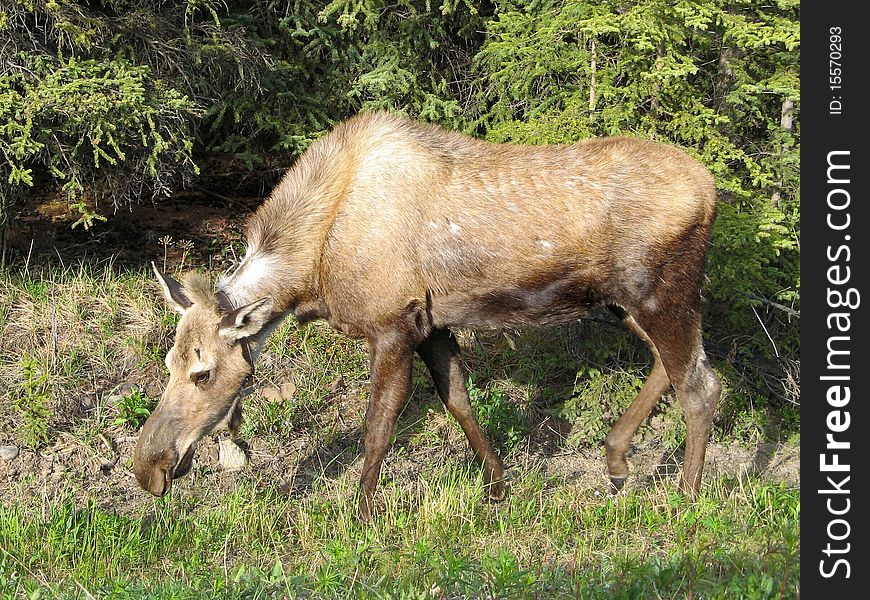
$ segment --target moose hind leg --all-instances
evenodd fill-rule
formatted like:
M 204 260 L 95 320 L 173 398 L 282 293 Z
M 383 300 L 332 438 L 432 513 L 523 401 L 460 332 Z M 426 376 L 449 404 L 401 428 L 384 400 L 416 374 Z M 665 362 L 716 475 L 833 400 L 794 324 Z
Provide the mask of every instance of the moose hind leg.
M 440 398 L 453 417 L 458 421 L 464 432 L 474 453 L 475 461 L 483 468 L 486 491 L 491 498 L 498 500 L 504 498 L 504 467 L 501 459 L 497 456 L 476 419 L 469 398 L 465 381 L 465 373 L 461 363 L 460 349 L 452 333 L 445 329 L 437 329 L 432 331 L 429 337 L 418 346 L 417 350 L 431 374 Z
M 628 467 L 626 456 L 630 447 L 631 440 L 644 420 L 648 417 L 653 408 L 669 385 L 670 381 L 655 345 L 646 333 L 634 319 L 623 312 L 620 314 L 626 327 L 643 340 L 649 346 L 654 358 L 653 367 L 642 388 L 633 402 L 612 427 L 605 440 L 607 469 L 611 482 L 617 490 L 621 489 L 628 474 Z
M 721 384 L 712 369 L 702 347 L 699 337 L 693 353 L 694 359 L 689 363 L 684 377 L 676 385 L 677 397 L 683 411 L 687 429 L 685 457 L 679 486 L 686 495 L 695 496 L 699 492 L 707 447 L 715 411 L 721 392 Z
M 704 351 L 701 336 L 700 319 L 695 311 L 681 311 L 671 306 L 671 310 L 663 311 L 654 319 L 648 316 L 639 320 L 658 350 L 664 367 L 676 391 L 677 398 L 683 411 L 687 430 L 685 456 L 680 481 L 680 489 L 689 496 L 694 496 L 699 492 L 706 453 L 714 415 L 721 391 L 721 384 L 712 369 Z

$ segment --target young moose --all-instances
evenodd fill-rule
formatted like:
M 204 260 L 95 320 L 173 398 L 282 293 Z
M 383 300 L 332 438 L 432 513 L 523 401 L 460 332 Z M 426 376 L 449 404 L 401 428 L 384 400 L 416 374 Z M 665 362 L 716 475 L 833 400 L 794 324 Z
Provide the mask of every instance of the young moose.
M 389 114 L 363 114 L 340 125 L 306 150 L 246 226 L 247 252 L 237 269 L 211 288 L 207 278 L 190 274 L 180 283 L 154 269 L 170 304 L 181 313 L 174 346 L 165 357 L 171 375 L 162 399 L 140 433 L 134 456 L 134 470 L 141 487 L 160 497 L 189 470 L 195 446 L 202 437 L 225 426 L 235 431 L 241 419 L 241 396 L 268 335 L 290 312 L 301 322 L 322 318 L 349 336 L 368 340 L 372 388 L 365 419 L 365 456 L 361 479 L 360 514 L 366 519 L 396 420 L 409 396 L 414 352 L 422 358 L 448 411 L 459 421 L 483 471 L 488 492 L 494 499 L 504 496 L 504 466 L 476 421 L 467 392 L 459 348 L 450 328 L 517 328 L 577 320 L 598 304 L 609 307 L 650 347 L 655 363 L 640 393 L 606 437 L 606 463 L 612 483 L 619 489 L 629 472 L 626 457 L 631 438 L 669 384 L 673 384 L 687 421 L 687 440 L 680 487 L 691 495 L 698 491 L 720 384 L 705 355 L 701 337 L 701 288 L 706 249 L 716 204 L 713 178 L 703 166 L 677 148 L 632 138 L 591 139 L 572 145 L 529 146 L 492 144 Z

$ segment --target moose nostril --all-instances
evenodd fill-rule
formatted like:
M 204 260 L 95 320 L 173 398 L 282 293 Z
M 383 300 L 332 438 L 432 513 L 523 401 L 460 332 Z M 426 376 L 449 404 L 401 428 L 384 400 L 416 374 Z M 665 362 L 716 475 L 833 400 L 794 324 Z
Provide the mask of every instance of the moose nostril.
M 167 493 L 171 486 L 171 478 L 168 471 L 158 467 L 152 471 L 146 486 L 146 489 L 153 495 L 157 497 L 161 497 Z

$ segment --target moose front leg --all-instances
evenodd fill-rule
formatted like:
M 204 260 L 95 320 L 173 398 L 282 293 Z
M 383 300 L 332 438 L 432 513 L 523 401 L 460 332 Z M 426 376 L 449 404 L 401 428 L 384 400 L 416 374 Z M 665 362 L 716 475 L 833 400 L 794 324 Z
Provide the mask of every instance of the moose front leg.
M 404 336 L 390 333 L 369 340 L 370 350 L 371 391 L 365 419 L 365 455 L 360 484 L 359 512 L 362 520 L 368 520 L 373 506 L 373 499 L 384 458 L 390 446 L 395 425 L 399 415 L 410 394 L 412 369 L 415 344 Z

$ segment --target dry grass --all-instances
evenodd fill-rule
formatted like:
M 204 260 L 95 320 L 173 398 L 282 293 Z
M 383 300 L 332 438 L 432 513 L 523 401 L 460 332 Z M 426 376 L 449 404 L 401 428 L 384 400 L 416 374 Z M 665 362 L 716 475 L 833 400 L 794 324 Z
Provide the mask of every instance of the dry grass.
M 6 392 L 0 398 L 0 422 L 7 431 L 11 425 L 8 420 L 15 413 L 8 409 L 13 395 L 19 394 L 25 363 L 33 363 L 46 378 L 51 399 L 52 427 L 58 430 L 68 430 L 82 416 L 81 412 L 101 403 L 125 382 L 136 382 L 143 386 L 160 378 L 160 357 L 168 342 L 166 327 L 167 314 L 143 273 L 115 273 L 110 262 L 100 267 L 83 266 L 64 270 L 42 269 L 20 274 L 4 274 L 0 288 L 0 303 L 4 308 L 0 322 L 0 384 Z

